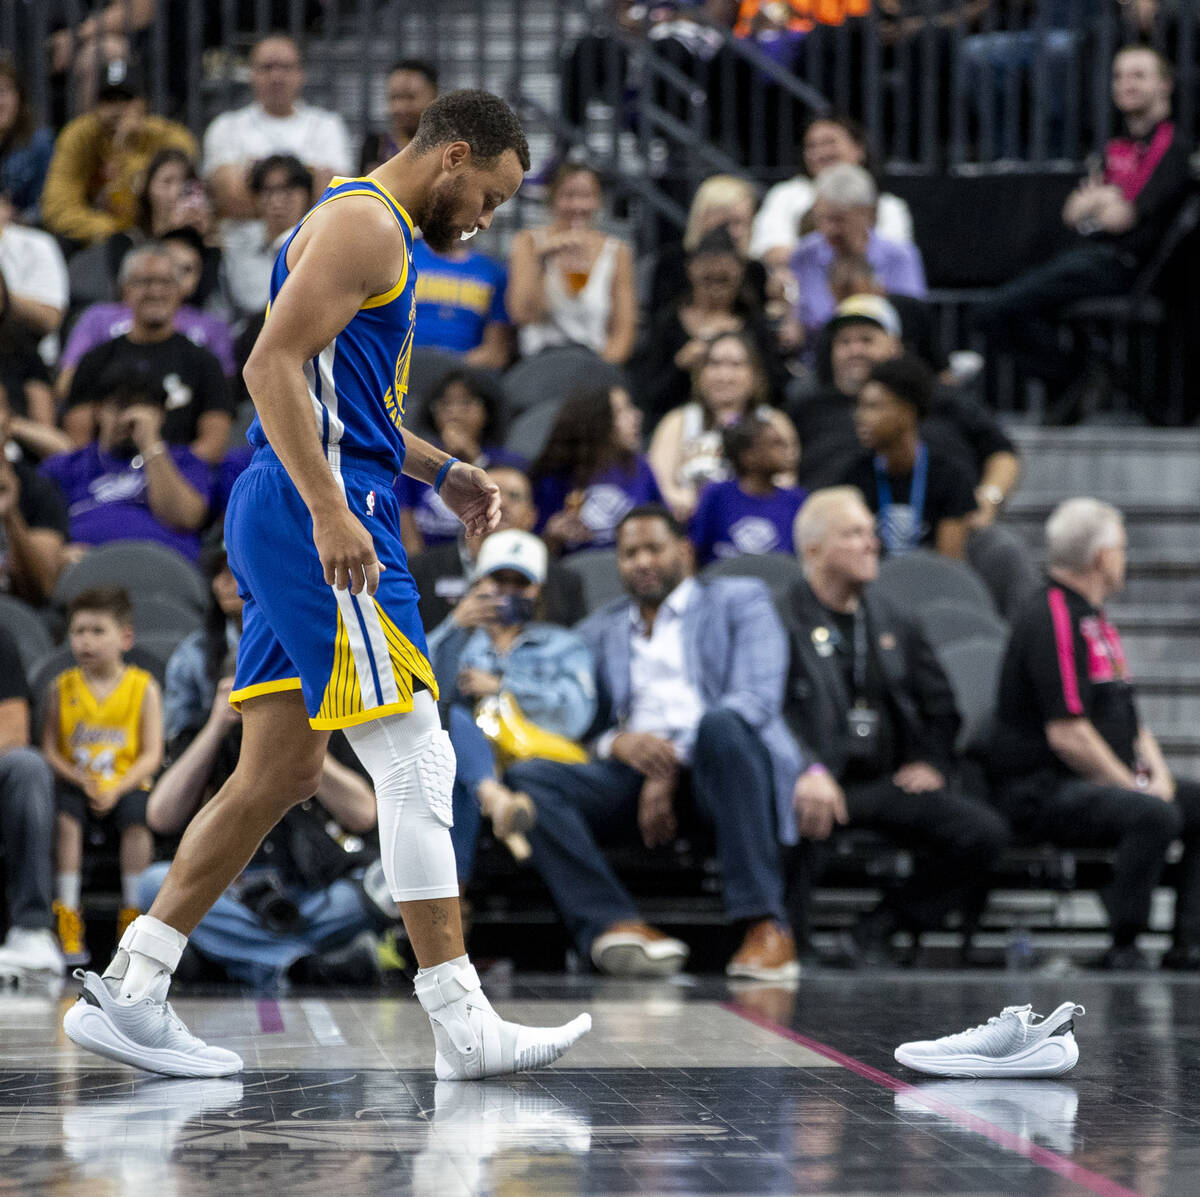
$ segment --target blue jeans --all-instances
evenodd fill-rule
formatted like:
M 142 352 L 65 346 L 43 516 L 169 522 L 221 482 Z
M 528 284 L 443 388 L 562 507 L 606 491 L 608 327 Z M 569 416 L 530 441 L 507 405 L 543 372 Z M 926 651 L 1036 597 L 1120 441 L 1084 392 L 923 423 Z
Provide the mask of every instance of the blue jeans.
M 600 760 L 581 765 L 529 760 L 512 767 L 505 778 L 511 787 L 529 793 L 537 809 L 537 821 L 529 836 L 533 864 L 549 888 L 565 924 L 582 955 L 588 955 L 592 941 L 613 923 L 639 918 L 636 905 L 604 857 L 600 843 L 627 841 L 637 836 L 637 810 L 643 775 L 616 760 Z M 783 891 L 774 818 L 773 778 L 769 755 L 758 736 L 743 719 L 729 710 L 709 711 L 700 721 L 689 781 L 696 816 L 714 831 L 726 912 L 732 920 L 783 919 Z
M 33 748 L 17 747 L 0 754 L 0 845 L 5 855 L 6 895 L 11 925 L 31 929 L 50 929 L 53 924 L 51 905 L 52 893 L 51 859 L 53 850 L 55 805 L 53 776 L 45 759 Z
M 453 824 L 451 835 L 455 855 L 457 876 L 461 884 L 471 879 L 477 842 L 481 821 L 481 813 L 475 790 L 481 780 L 497 778 L 491 744 L 475 723 L 471 710 L 460 702 L 449 706 L 448 730 L 456 758 L 456 774 L 453 791 Z
M 222 965 L 232 978 L 267 991 L 280 986 L 289 967 L 304 957 L 337 947 L 372 927 L 355 884 L 343 878 L 322 890 L 313 891 L 289 888 L 288 895 L 300 910 L 300 924 L 295 932 L 284 934 L 272 932 L 261 925 L 251 910 L 226 892 L 221 895 L 193 931 L 189 941 L 205 956 Z M 169 861 L 152 864 L 140 877 L 138 893 L 140 909 L 148 911 L 169 869 Z

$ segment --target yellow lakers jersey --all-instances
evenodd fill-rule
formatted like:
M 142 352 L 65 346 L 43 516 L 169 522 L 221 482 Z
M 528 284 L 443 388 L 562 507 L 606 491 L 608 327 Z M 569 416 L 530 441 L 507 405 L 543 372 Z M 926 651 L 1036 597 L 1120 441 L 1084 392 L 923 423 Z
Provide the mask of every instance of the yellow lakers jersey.
M 140 726 L 143 702 L 150 674 L 136 666 L 126 666 L 123 675 L 114 690 L 100 703 L 92 693 L 80 668 L 76 667 L 63 672 L 56 679 L 59 704 L 58 749 L 60 755 L 88 773 L 102 786 L 114 785 L 129 769 L 140 753 Z

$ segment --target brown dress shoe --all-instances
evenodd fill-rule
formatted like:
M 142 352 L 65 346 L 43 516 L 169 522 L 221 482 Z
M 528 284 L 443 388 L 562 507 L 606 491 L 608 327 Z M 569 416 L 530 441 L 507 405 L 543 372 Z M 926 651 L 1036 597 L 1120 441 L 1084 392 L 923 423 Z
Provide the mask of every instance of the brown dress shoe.
M 594 964 L 601 972 L 617 977 L 656 977 L 672 975 L 681 970 L 689 954 L 689 948 L 681 941 L 668 936 L 645 923 L 629 920 L 613 924 L 594 940 L 591 947 L 591 956 Z
M 773 919 L 764 919 L 753 924 L 747 931 L 741 945 L 726 967 L 728 977 L 765 981 L 788 981 L 797 979 L 801 974 L 792 933 Z

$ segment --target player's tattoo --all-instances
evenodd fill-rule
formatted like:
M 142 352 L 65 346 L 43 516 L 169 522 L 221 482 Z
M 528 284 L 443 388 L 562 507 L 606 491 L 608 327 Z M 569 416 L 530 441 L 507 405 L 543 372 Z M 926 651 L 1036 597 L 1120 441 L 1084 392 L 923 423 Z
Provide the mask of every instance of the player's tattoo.
M 449 921 L 449 911 L 445 906 L 435 903 L 430 906 L 429 910 L 430 918 L 434 925 L 440 927 L 446 925 Z

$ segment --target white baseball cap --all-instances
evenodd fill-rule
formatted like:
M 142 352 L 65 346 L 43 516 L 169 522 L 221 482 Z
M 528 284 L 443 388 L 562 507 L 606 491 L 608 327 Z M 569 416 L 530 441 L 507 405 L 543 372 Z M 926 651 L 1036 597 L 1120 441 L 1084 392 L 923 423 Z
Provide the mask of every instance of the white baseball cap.
M 540 538 L 528 532 L 515 529 L 509 529 L 492 534 L 482 543 L 477 556 L 474 573 L 475 579 L 503 570 L 512 570 L 520 573 L 531 581 L 540 585 L 545 581 L 548 555 L 546 546 Z

